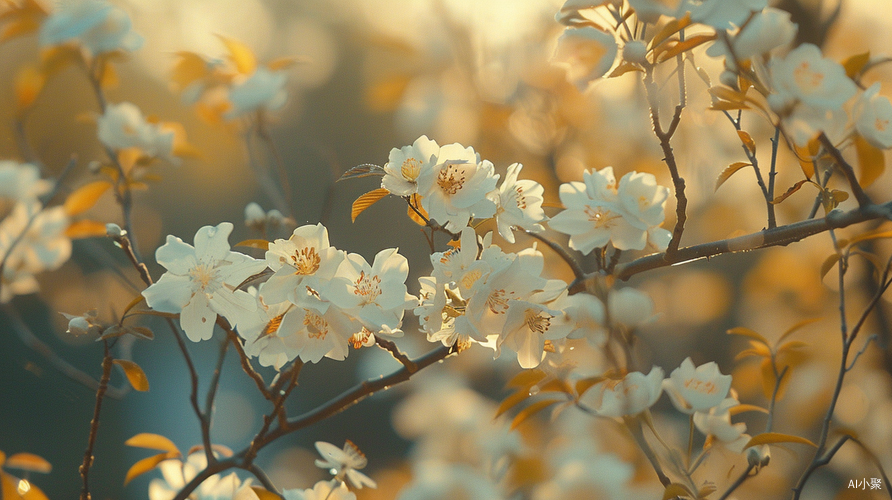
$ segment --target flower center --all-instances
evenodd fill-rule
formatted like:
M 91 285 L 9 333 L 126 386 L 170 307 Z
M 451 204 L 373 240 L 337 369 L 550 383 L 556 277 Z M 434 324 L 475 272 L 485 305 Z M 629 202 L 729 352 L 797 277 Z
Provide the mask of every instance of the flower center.
M 494 290 L 487 298 L 486 304 L 490 310 L 495 314 L 505 314 L 508 308 L 508 301 L 514 292 L 507 292 L 503 289 Z
M 705 394 L 713 394 L 717 391 L 718 387 L 714 383 L 710 381 L 703 381 L 696 379 L 692 378 L 685 381 L 684 383 L 684 387 L 693 391 Z
M 325 338 L 329 330 L 329 325 L 321 316 L 305 308 L 305 316 L 303 322 L 306 327 L 308 337 L 321 340 Z
M 515 200 L 518 208 L 522 210 L 526 209 L 527 207 L 523 188 L 520 185 L 515 188 L 516 195 Z
M 882 120 L 884 119 L 877 118 L 875 121 L 875 129 L 879 132 L 885 132 L 890 122 L 890 120 Z
M 812 91 L 821 85 L 824 78 L 823 74 L 813 70 L 809 62 L 803 61 L 794 71 L 794 78 L 797 84 L 802 90 L 807 92 Z
M 198 284 L 200 290 L 205 291 L 212 282 L 216 281 L 217 268 L 211 264 L 199 263 L 196 267 L 192 268 L 189 272 L 191 279 Z
M 376 275 L 366 276 L 363 270 L 355 283 L 355 287 L 353 293 L 361 298 L 363 304 L 368 304 L 374 302 L 381 293 L 380 285 L 381 279 Z
M 461 284 L 464 289 L 470 289 L 474 284 L 482 275 L 482 271 L 479 269 L 474 269 L 463 276 L 461 280 Z
M 408 158 L 402 163 L 401 168 L 401 174 L 406 180 L 414 182 L 417 178 L 420 173 L 421 167 L 421 163 L 418 159 L 414 158 Z
M 586 205 L 584 212 L 587 216 L 589 221 L 594 223 L 597 228 L 606 228 L 608 229 L 616 225 L 615 220 L 622 217 L 615 214 L 608 210 L 603 210 L 600 206 L 596 209 Z
M 550 327 L 550 321 L 554 316 L 548 314 L 543 311 L 539 311 L 532 309 L 527 309 L 525 312 L 525 317 L 524 321 L 527 326 L 532 332 L 536 332 L 540 334 L 546 333 Z
M 290 256 L 291 260 L 291 265 L 296 269 L 294 274 L 301 275 L 310 275 L 316 272 L 320 266 L 321 259 L 314 247 L 306 247 L 294 252 L 294 254 Z
M 447 164 L 438 173 L 437 183 L 442 191 L 449 195 L 454 195 L 461 189 L 462 189 L 465 182 L 465 169 L 452 164 Z

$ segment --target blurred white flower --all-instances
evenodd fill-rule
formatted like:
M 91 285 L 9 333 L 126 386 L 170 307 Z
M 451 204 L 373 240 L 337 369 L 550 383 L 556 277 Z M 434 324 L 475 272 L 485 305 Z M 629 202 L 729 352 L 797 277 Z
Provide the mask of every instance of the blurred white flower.
M 245 225 L 250 227 L 253 226 L 259 226 L 264 224 L 266 220 L 266 214 L 260 205 L 255 202 L 251 202 L 246 205 L 244 212 L 245 220 Z
M 495 203 L 486 196 L 495 189 L 499 176 L 495 174 L 493 164 L 486 160 L 481 161 L 480 156 L 471 148 L 456 143 L 440 147 L 434 167 L 422 170 L 417 179 L 418 191 L 423 197 L 421 203 L 431 218 L 451 231 L 461 231 L 473 217 L 486 218 L 493 216 L 496 210 Z
M 15 205 L 10 213 L 0 223 L 0 261 L 5 261 L 5 267 L 11 271 L 21 271 L 29 273 L 36 273 L 48 270 L 55 270 L 68 260 L 71 255 L 72 244 L 70 239 L 65 233 L 70 221 L 63 207 L 54 207 L 45 209 L 37 202 L 19 203 Z M 17 241 L 16 245 L 11 247 Z
M 712 408 L 707 412 L 698 412 L 694 413 L 694 424 L 704 435 L 713 436 L 723 443 L 729 449 L 733 451 L 740 452 L 750 437 L 745 433 L 746 429 L 746 423 L 731 424 L 729 409 L 740 404 L 734 397 L 725 398 L 718 406 Z
M 692 21 L 711 26 L 718 29 L 728 29 L 741 26 L 753 12 L 761 11 L 767 4 L 767 0 L 684 0 L 677 14 L 679 18 L 686 11 L 690 12 Z
M 188 482 L 208 465 L 203 452 L 192 453 L 184 462 L 178 459 L 163 460 L 158 466 L 163 478 L 155 478 L 150 482 L 148 493 L 149 500 L 173 500 Z M 203 481 L 189 498 L 196 500 L 258 500 L 257 494 L 251 489 L 251 479 L 242 481 L 234 472 L 226 476 L 214 475 Z
M 853 81 L 846 76 L 844 67 L 832 59 L 824 58 L 819 48 L 811 44 L 803 44 L 789 53 L 785 58 L 774 58 L 769 63 L 773 93 L 768 97 L 768 101 L 774 111 L 782 114 L 789 106 L 799 102 L 812 107 L 828 110 L 838 109 L 856 93 L 856 87 Z
M 605 317 L 605 308 L 602 302 L 596 297 L 588 293 L 579 293 L 572 295 L 568 295 L 559 300 L 554 306 L 562 310 L 565 317 L 565 321 L 571 324 L 572 330 L 566 337 L 573 339 L 585 338 L 595 345 L 603 345 L 607 339 L 606 331 L 603 325 Z
M 732 380 L 732 376 L 721 374 L 715 362 L 710 362 L 695 368 L 689 356 L 682 362 L 681 366 L 673 371 L 668 378 L 663 381 L 663 388 L 676 408 L 680 411 L 687 414 L 705 411 L 720 404 L 728 394 Z
M 490 479 L 482 475 L 480 471 L 467 464 L 456 464 L 435 460 L 426 460 L 416 464 L 413 470 L 413 480 L 399 493 L 398 500 L 446 500 L 463 499 L 486 500 L 502 500 L 506 497 Z
M 513 232 L 515 227 L 536 232 L 543 231 L 544 227 L 540 223 L 547 219 L 542 208 L 544 188 L 537 182 L 530 180 L 517 180 L 518 175 L 523 166 L 518 163 L 514 163 L 508 167 L 506 175 L 498 190 L 497 207 L 495 217 L 499 234 L 509 242 L 514 243 L 515 239 Z
M 385 174 L 382 179 L 381 187 L 398 196 L 409 196 L 418 192 L 417 179 L 422 172 L 433 168 L 440 148 L 436 142 L 430 139 L 425 135 L 421 135 L 413 144 L 399 149 L 394 148 L 390 151 L 389 160 L 384 166 Z
M 618 47 L 613 35 L 591 26 L 567 28 L 559 39 L 553 61 L 567 68 L 568 79 L 576 85 L 581 91 L 586 89 L 589 83 L 603 76 L 612 66 L 616 58 Z
M 20 163 L 8 160 L 0 160 L 0 198 L 16 201 L 34 201 L 37 197 L 47 193 L 52 187 L 51 181 L 41 179 L 38 167 L 27 163 Z
M 141 36 L 133 32 L 130 18 L 123 10 L 103 0 L 71 0 L 66 2 L 61 2 L 58 9 L 45 20 L 41 27 L 39 38 L 42 45 L 52 46 L 70 42 L 77 42 L 93 56 L 119 50 L 131 52 L 140 48 L 144 41 Z
M 342 261 L 325 294 L 326 298 L 349 315 L 359 319 L 362 324 L 374 333 L 380 331 L 384 328 L 395 329 L 401 325 L 404 311 L 417 303 L 417 298 L 407 293 L 405 282 L 409 271 L 408 260 L 398 253 L 396 248 L 379 251 L 371 267 L 361 255 L 352 253 Z
M 103 115 L 97 119 L 98 133 L 99 140 L 108 147 L 114 150 L 118 150 L 130 148 L 138 148 L 147 156 L 163 158 L 175 163 L 176 159 L 172 157 L 174 138 L 174 132 L 154 123 L 147 122 L 139 108 L 134 104 L 127 102 L 116 104 L 108 104 Z
M 355 444 L 348 440 L 346 440 L 343 450 L 327 442 L 317 441 L 315 447 L 324 460 L 315 460 L 315 466 L 328 470 L 340 481 L 349 481 L 353 487 L 360 489 L 366 486 L 377 488 L 376 482 L 358 470 L 367 466 L 368 460 Z
M 634 468 L 611 453 L 602 453 L 592 446 L 572 446 L 567 450 L 562 450 L 550 461 L 554 462 L 555 472 L 551 478 L 538 486 L 532 496 L 533 500 L 564 500 L 570 498 L 607 498 L 614 499 L 635 497 L 628 486 L 634 475 Z
M 853 117 L 856 129 L 861 136 L 874 146 L 881 149 L 887 149 L 892 147 L 892 104 L 887 97 L 879 95 L 880 83 L 876 82 L 863 92 L 857 100 L 853 109 Z
M 148 305 L 157 312 L 180 313 L 180 324 L 187 337 L 194 342 L 211 339 L 217 313 L 234 322 L 241 312 L 256 310 L 257 305 L 254 297 L 244 291 L 234 289 L 247 278 L 266 268 L 266 263 L 243 254 L 230 251 L 228 237 L 234 227 L 230 222 L 223 222 L 215 227 L 205 226 L 199 229 L 194 238 L 194 247 L 185 243 L 179 238 L 169 235 L 165 244 L 156 251 L 156 261 L 167 269 L 158 281 L 142 292 Z
M 608 296 L 608 300 L 607 309 L 609 318 L 614 325 L 621 325 L 627 328 L 633 328 L 654 318 L 654 305 L 653 301 L 646 293 L 630 287 L 625 288 L 611 290 Z
M 726 57 L 725 64 L 727 68 L 735 69 L 734 60 L 743 61 L 767 53 L 775 48 L 785 46 L 792 42 L 798 30 L 798 25 L 791 22 L 790 13 L 776 8 L 768 7 L 757 13 L 734 35 L 730 39 L 732 51 L 721 37 L 705 52 L 713 57 Z
M 287 93 L 285 89 L 286 77 L 285 73 L 273 71 L 263 66 L 258 66 L 254 73 L 244 80 L 234 84 L 229 91 L 229 98 L 232 108 L 224 114 L 225 119 L 230 119 L 261 110 L 271 111 L 281 108 L 287 100 Z
M 302 490 L 295 489 L 289 490 L 282 491 L 285 500 L 356 500 L 356 494 L 351 492 L 343 482 L 335 481 L 320 481 L 315 484 L 313 488 Z
M 59 313 L 69 320 L 68 327 L 66 332 L 75 336 L 88 335 L 99 335 L 102 331 L 102 326 L 98 323 L 97 310 L 93 309 L 80 316 L 71 315 L 63 312 Z
M 504 346 L 517 353 L 518 362 L 522 368 L 529 369 L 538 366 L 543 357 L 545 341 L 565 338 L 573 326 L 563 318 L 561 312 L 536 303 L 523 300 L 511 300 L 509 304 L 503 329 L 499 336 L 498 346 Z
M 636 415 L 651 407 L 660 397 L 664 375 L 663 369 L 659 367 L 653 367 L 647 376 L 640 372 L 631 372 L 622 379 L 616 380 L 608 380 L 594 385 L 580 396 L 579 403 L 599 415 L 607 417 L 618 417 Z

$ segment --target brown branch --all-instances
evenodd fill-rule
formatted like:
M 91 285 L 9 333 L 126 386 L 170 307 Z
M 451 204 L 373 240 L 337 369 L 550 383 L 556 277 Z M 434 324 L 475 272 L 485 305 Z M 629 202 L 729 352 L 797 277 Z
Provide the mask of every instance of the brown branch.
M 254 370 L 250 363 L 249 357 L 244 350 L 238 337 L 226 320 L 218 316 L 217 323 L 227 334 L 230 341 L 237 351 L 243 371 L 254 380 L 257 387 L 266 400 L 274 401 L 275 397 L 267 386 L 261 375 Z
M 394 342 L 382 338 L 376 335 L 375 338 L 375 343 L 381 348 L 387 351 L 412 374 L 418 371 L 418 367 L 407 355 L 400 351 Z
M 846 162 L 841 153 L 833 144 L 823 131 L 819 136 L 819 140 L 824 148 L 828 151 L 845 175 L 855 197 L 859 204 L 859 206 L 863 208 L 872 204 L 870 197 L 864 191 L 860 185 L 850 164 Z
M 881 205 L 871 205 L 846 212 L 832 212 L 823 218 L 802 221 L 733 238 L 681 248 L 673 256 L 666 253 L 658 253 L 639 258 L 631 262 L 617 266 L 617 278 L 624 281 L 639 273 L 676 264 L 729 253 L 742 252 L 777 246 L 783 246 L 832 229 L 845 227 L 865 221 L 883 218 L 892 219 L 892 202 Z M 585 280 L 579 280 L 571 285 L 571 293 L 575 289 L 584 286 L 584 281 L 594 278 L 597 273 L 585 274 Z
M 100 412 L 104 396 L 105 396 L 113 365 L 113 359 L 110 354 L 108 342 L 103 340 L 104 350 L 104 358 L 101 366 L 103 370 L 97 391 L 93 417 L 91 421 L 90 430 L 87 447 L 85 451 L 82 465 L 79 468 L 79 472 L 83 480 L 83 484 L 80 496 L 80 500 L 91 500 L 89 488 L 89 471 L 94 461 L 93 451 L 98 432 L 100 420 Z

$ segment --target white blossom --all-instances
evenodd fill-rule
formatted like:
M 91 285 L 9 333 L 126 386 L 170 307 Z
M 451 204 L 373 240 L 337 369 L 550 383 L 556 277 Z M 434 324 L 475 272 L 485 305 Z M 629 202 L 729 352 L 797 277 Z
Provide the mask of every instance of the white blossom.
M 180 314 L 180 324 L 187 337 L 194 342 L 211 339 L 217 314 L 234 321 L 242 312 L 255 310 L 257 306 L 254 297 L 242 290 L 234 289 L 246 279 L 266 268 L 266 263 L 243 254 L 230 251 L 228 237 L 234 227 L 230 222 L 223 222 L 215 227 L 205 226 L 198 230 L 194 239 L 194 247 L 185 243 L 179 238 L 169 235 L 165 244 L 156 251 L 156 261 L 167 269 L 158 281 L 142 292 L 148 305 L 156 311 Z
M 147 156 L 164 158 L 175 162 L 172 156 L 174 137 L 174 132 L 154 123 L 147 122 L 139 108 L 134 104 L 127 102 L 116 104 L 108 104 L 103 115 L 97 119 L 98 133 L 99 140 L 106 146 L 114 150 L 133 148 L 138 148 Z
M 186 460 L 170 459 L 160 462 L 158 468 L 161 472 L 163 478 L 155 478 L 149 483 L 148 496 L 149 500 L 173 500 L 180 491 L 202 470 L 208 465 L 203 451 L 190 454 Z M 197 500 L 257 500 L 257 496 L 251 488 L 252 481 L 248 479 L 243 481 L 234 473 L 224 476 L 217 474 L 212 476 L 203 481 L 189 498 Z
M 358 470 L 367 466 L 368 460 L 355 444 L 348 440 L 342 449 L 326 442 L 319 441 L 315 443 L 315 447 L 324 460 L 315 460 L 315 466 L 328 470 L 340 481 L 348 481 L 354 487 L 360 489 L 366 486 L 377 488 L 376 482 Z
M 620 417 L 630 415 L 636 415 L 651 407 L 659 398 L 662 391 L 662 383 L 664 376 L 664 370 L 659 367 L 653 367 L 647 376 L 640 372 L 631 372 L 622 379 L 618 380 L 609 380 L 596 384 L 584 392 L 580 397 L 580 404 L 601 416 L 612 417 Z
M 708 412 L 696 412 L 693 417 L 695 425 L 703 434 L 713 436 L 720 441 L 727 447 L 733 451 L 740 452 L 751 436 L 745 435 L 746 427 L 745 423 L 731 424 L 729 409 L 740 404 L 735 398 L 730 397 L 725 399 L 717 406 L 710 408 Z
M 275 272 L 260 288 L 260 293 L 266 303 L 276 303 L 288 301 L 302 307 L 306 306 L 320 309 L 323 313 L 327 305 L 320 303 L 321 297 L 342 261 L 346 258 L 346 253 L 329 245 L 328 231 L 322 224 L 301 226 L 295 229 L 289 239 L 278 239 L 270 244 L 265 255 L 268 266 Z
M 40 32 L 40 43 L 46 47 L 71 42 L 77 42 L 92 55 L 96 55 L 120 50 L 131 52 L 141 48 L 144 39 L 132 31 L 132 24 L 128 15 L 121 9 L 103 0 L 71 0 L 60 4 L 58 10 L 54 12 L 43 22 Z
M 343 482 L 335 481 L 320 481 L 315 484 L 313 488 L 302 490 L 295 489 L 289 490 L 282 491 L 285 500 L 356 500 L 356 494 L 350 491 Z
M 499 234 L 509 242 L 514 243 L 515 239 L 513 232 L 515 227 L 536 232 L 543 231 L 544 227 L 540 223 L 547 219 L 542 208 L 544 188 L 537 182 L 530 180 L 517 180 L 518 175 L 523 166 L 518 163 L 514 163 L 508 167 L 506 175 L 498 190 L 497 207 L 495 217 Z
M 735 34 L 730 38 L 731 50 L 722 38 L 707 49 L 706 53 L 712 57 L 726 57 L 726 67 L 734 69 L 734 60 L 741 61 L 767 53 L 776 48 L 788 45 L 793 41 L 798 30 L 798 25 L 791 22 L 790 13 L 776 8 L 768 7 L 757 13 Z
M 881 149 L 887 149 L 892 147 L 892 104 L 887 97 L 879 95 L 880 85 L 878 81 L 862 93 L 855 103 L 853 113 L 855 128 L 861 136 L 874 146 Z
M 811 44 L 803 44 L 791 52 L 784 58 L 773 58 L 769 64 L 773 93 L 768 97 L 768 101 L 774 111 L 781 113 L 790 105 L 800 102 L 808 106 L 828 110 L 838 109 L 856 93 L 856 87 L 853 81 L 847 77 L 842 66 L 835 61 L 823 57 L 820 48 Z
M 233 85 L 229 91 L 229 98 L 232 108 L 224 114 L 225 119 L 230 119 L 261 110 L 271 111 L 281 108 L 287 100 L 287 93 L 285 89 L 286 77 L 285 73 L 273 71 L 263 66 L 258 66 L 254 73 Z
M 400 148 L 394 148 L 390 151 L 389 160 L 383 167 L 385 174 L 382 179 L 381 187 L 398 196 L 409 196 L 418 192 L 417 180 L 421 173 L 434 167 L 440 148 L 436 142 L 429 139 L 426 135 L 422 135 L 411 145 Z
M 614 36 L 606 32 L 591 26 L 567 28 L 559 39 L 553 61 L 567 68 L 567 78 L 581 90 L 585 90 L 591 82 L 603 76 L 612 66 L 616 58 L 618 47 Z
M 663 381 L 663 388 L 676 408 L 683 413 L 690 414 L 697 412 L 703 412 L 720 404 L 727 397 L 732 381 L 731 376 L 721 374 L 715 362 L 710 362 L 695 368 L 689 356 L 682 363 L 680 367 L 673 370 L 669 377 Z
M 52 187 L 52 182 L 40 178 L 40 170 L 36 166 L 26 163 L 20 163 L 8 160 L 0 160 L 0 198 L 16 201 L 34 201 L 37 197 L 47 193 Z

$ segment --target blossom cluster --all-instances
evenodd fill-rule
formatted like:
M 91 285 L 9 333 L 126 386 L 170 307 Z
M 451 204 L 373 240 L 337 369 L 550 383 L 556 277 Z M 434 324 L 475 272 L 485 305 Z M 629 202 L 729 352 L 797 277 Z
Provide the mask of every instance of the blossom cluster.
M 158 311 L 180 314 L 180 324 L 189 339 L 195 342 L 211 338 L 218 315 L 225 317 L 244 339 L 246 353 L 259 359 L 261 365 L 279 368 L 297 357 L 306 362 L 317 362 L 324 356 L 339 360 L 346 358 L 350 341 L 357 346 L 374 341 L 374 335 L 399 336 L 404 310 L 413 306 L 416 299 L 407 293 L 405 283 L 408 273 L 407 260 L 394 249 L 380 251 L 371 265 L 360 255 L 347 253 L 330 246 L 326 228 L 320 224 L 296 228 L 289 239 L 280 239 L 270 243 L 265 259 L 255 259 L 230 249 L 228 238 L 233 228 L 232 223 L 224 222 L 215 227 L 205 226 L 196 232 L 194 247 L 171 235 L 156 253 L 156 260 L 168 270 L 158 281 L 142 292 L 149 306 Z M 266 272 L 269 278 L 257 288 L 241 289 L 244 281 Z
M 52 183 L 41 178 L 39 168 L 30 164 L 4 160 L 0 162 L 0 264 L 0 303 L 8 302 L 13 296 L 37 292 L 38 285 L 35 275 L 41 272 L 56 269 L 69 259 L 72 247 L 71 240 L 66 234 L 70 221 L 63 206 L 45 208 L 39 198 L 52 190 Z
M 541 224 L 546 218 L 542 206 L 544 188 L 533 180 L 517 180 L 523 165 L 516 163 L 508 167 L 506 176 L 499 187 L 495 187 L 500 177 L 489 160 L 484 160 L 472 147 L 465 147 L 457 143 L 441 146 L 426 136 L 421 136 L 412 145 L 392 149 L 384 169 L 381 187 L 392 194 L 403 197 L 420 196 L 421 206 L 432 219 L 450 231 L 459 232 L 474 218 L 482 219 L 495 217 L 500 235 L 511 243 L 515 241 L 512 229 L 516 227 L 533 231 L 543 231 Z

